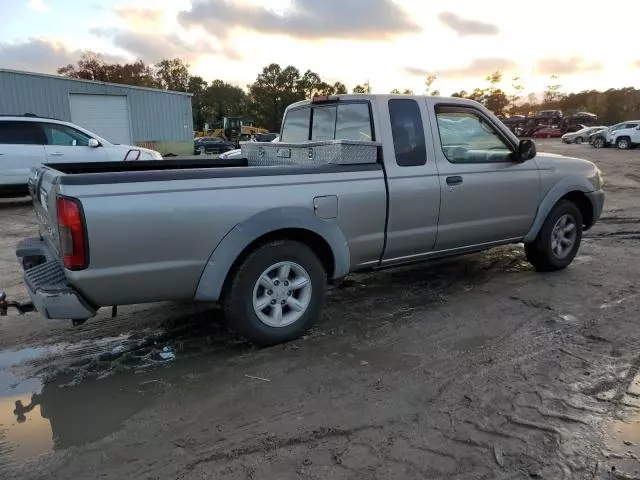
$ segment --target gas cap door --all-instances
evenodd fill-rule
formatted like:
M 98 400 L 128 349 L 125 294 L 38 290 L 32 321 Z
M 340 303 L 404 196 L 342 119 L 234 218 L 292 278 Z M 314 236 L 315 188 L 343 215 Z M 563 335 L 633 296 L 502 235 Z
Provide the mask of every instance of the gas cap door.
M 332 219 L 337 218 L 338 206 L 338 197 L 332 195 L 330 196 L 321 196 L 313 198 L 313 205 L 315 213 L 317 216 L 323 219 Z

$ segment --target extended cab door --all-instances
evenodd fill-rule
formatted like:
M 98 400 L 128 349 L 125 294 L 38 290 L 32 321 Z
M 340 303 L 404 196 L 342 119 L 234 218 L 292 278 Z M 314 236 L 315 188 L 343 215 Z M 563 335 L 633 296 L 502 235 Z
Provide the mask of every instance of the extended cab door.
M 428 99 L 434 125 L 434 136 L 441 188 L 441 203 L 436 250 L 465 249 L 497 242 L 521 239 L 532 225 L 540 199 L 541 189 L 539 173 L 535 159 L 523 162 L 515 162 L 511 156 L 517 146 L 494 120 L 479 108 L 469 105 L 439 103 L 433 99 Z
M 91 137 L 80 131 L 71 127 L 65 125 L 53 123 L 42 123 L 42 127 L 48 142 L 45 147 L 48 163 L 94 162 L 109 161 L 108 153 L 103 146 L 89 147 L 89 141 Z
M 44 163 L 46 156 L 44 148 L 45 138 L 42 131 L 36 122 L 28 121 L 0 121 L 0 185 L 26 185 L 29 177 L 31 168 Z
M 440 187 L 433 144 L 430 137 L 431 127 L 428 111 L 424 102 L 411 98 L 392 98 L 380 100 L 378 117 L 381 125 L 384 161 L 388 182 L 388 217 L 386 246 L 382 260 L 383 264 L 401 263 L 418 260 L 433 251 L 436 239 L 440 199 Z

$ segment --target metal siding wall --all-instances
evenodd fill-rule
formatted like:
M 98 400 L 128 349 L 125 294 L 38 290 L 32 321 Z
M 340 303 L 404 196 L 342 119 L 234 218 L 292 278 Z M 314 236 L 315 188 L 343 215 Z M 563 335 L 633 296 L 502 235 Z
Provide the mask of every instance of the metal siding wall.
M 186 95 L 139 89 L 59 78 L 0 71 L 0 114 L 19 115 L 29 113 L 70 121 L 69 93 L 127 95 L 132 129 L 132 138 L 133 142 L 156 141 L 192 141 L 193 135 L 191 97 Z

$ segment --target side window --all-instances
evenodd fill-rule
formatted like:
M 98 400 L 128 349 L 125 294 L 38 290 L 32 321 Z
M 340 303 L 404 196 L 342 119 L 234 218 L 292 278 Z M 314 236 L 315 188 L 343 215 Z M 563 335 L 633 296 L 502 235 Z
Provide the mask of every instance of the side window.
M 479 114 L 470 109 L 455 107 L 437 106 L 436 112 L 438 127 L 443 151 L 447 159 L 452 163 L 490 163 L 511 161 L 512 147 L 498 132 L 492 124 Z
M 42 130 L 36 122 L 0 122 L 0 144 L 17 145 L 43 145 L 45 140 Z
M 311 109 L 307 107 L 288 111 L 285 117 L 282 131 L 281 142 L 299 143 L 308 141 L 309 135 Z
M 45 124 L 43 125 L 48 144 L 48 145 L 63 146 L 88 146 L 88 142 L 91 137 L 75 129 L 63 125 L 53 124 Z
M 348 103 L 344 104 L 339 104 L 337 108 L 337 115 L 335 137 L 337 139 L 365 141 L 371 141 L 373 137 L 371 129 L 371 120 L 370 116 L 369 105 L 364 103 Z
M 335 136 L 336 122 L 336 114 L 337 106 L 329 106 L 327 107 L 321 107 L 313 108 L 313 114 L 311 138 L 312 141 L 316 141 L 333 140 Z
M 426 148 L 424 132 L 420 109 L 416 101 L 411 99 L 391 99 L 388 104 L 396 159 L 398 165 L 403 167 L 424 165 L 426 162 Z

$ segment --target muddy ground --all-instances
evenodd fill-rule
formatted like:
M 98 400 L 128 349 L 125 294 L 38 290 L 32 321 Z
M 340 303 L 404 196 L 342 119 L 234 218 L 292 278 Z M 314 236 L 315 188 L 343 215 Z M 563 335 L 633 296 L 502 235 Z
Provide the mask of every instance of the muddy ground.
M 46 321 L 35 315 L 0 317 L 0 477 L 27 479 L 326 479 L 517 479 L 521 478 L 578 479 L 640 478 L 640 362 L 639 269 L 640 241 L 640 151 L 596 150 L 588 147 L 541 140 L 538 149 L 595 160 L 605 173 L 607 201 L 601 222 L 586 234 L 578 257 L 568 271 L 539 275 L 526 263 L 522 247 L 516 245 L 451 260 L 353 277 L 330 293 L 325 319 L 304 338 L 290 344 L 262 350 L 253 348 L 224 327 L 218 311 L 209 305 L 171 304 L 122 307 L 114 320 L 107 310 L 80 328 L 66 322 Z M 16 241 L 35 232 L 33 215 L 28 201 L 4 201 L 0 207 L 0 284 L 12 297 L 26 299 L 13 251 Z

